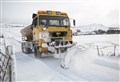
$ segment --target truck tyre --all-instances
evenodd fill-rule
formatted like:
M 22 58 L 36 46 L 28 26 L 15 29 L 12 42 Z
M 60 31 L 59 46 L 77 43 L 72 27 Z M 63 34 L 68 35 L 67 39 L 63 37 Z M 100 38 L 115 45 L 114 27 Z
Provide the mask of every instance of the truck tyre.
M 31 52 L 31 49 L 29 48 L 25 48 L 25 52 L 23 53 L 28 54 L 32 53 Z
M 22 52 L 26 54 L 29 54 L 33 51 L 29 48 L 27 48 L 24 44 L 26 43 L 23 43 L 21 44 Z
M 41 58 L 41 52 L 39 51 L 37 46 L 34 46 L 34 54 L 35 58 Z

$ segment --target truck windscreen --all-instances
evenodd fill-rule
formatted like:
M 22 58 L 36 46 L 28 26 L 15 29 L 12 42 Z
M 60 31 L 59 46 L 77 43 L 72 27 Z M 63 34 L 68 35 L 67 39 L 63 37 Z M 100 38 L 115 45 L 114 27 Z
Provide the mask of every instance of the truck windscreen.
M 59 27 L 69 27 L 70 26 L 70 22 L 68 17 L 60 16 L 42 16 L 38 17 L 40 18 L 40 26 L 47 27 L 54 27 L 52 26 Z

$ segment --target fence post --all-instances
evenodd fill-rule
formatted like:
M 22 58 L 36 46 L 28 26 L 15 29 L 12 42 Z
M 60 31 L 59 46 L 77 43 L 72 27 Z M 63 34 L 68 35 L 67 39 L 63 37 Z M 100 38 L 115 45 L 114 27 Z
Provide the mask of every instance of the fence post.
M 8 47 L 7 45 L 7 54 L 8 54 L 10 58 L 9 69 L 9 81 L 11 82 L 15 82 L 16 79 L 15 74 L 15 56 L 14 58 L 15 54 L 13 52 L 13 48 L 10 44 Z
M 16 80 L 16 74 L 15 69 L 16 65 L 15 58 L 15 53 L 13 53 L 13 49 L 12 45 L 6 46 L 5 40 L 4 36 L 0 36 L 0 39 L 2 37 L 3 38 L 1 42 L 0 41 L 0 45 L 2 49 L 2 51 L 0 48 L 0 58 L 1 56 L 0 61 L 0 82 L 15 82 Z
M 98 54 L 100 57 L 100 54 L 98 46 L 97 47 Z
M 114 57 L 115 55 L 116 45 L 115 47 L 114 45 Z

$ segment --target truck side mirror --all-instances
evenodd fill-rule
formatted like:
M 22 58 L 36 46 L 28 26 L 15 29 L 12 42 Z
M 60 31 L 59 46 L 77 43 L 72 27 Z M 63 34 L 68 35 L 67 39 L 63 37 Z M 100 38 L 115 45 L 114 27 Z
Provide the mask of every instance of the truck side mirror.
M 35 28 L 37 25 L 37 18 L 35 18 L 34 20 L 33 18 L 33 24 Z
M 36 17 L 38 15 L 34 13 L 33 12 L 32 18 Z
M 75 20 L 73 20 L 73 24 L 75 27 L 76 23 Z

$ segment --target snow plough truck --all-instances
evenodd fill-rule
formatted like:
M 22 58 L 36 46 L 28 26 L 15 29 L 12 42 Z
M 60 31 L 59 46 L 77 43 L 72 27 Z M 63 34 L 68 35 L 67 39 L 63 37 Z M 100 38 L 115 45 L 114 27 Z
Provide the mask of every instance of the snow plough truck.
M 64 53 L 69 48 L 73 46 L 74 44 L 72 40 L 72 30 L 70 29 L 71 25 L 70 23 L 70 19 L 67 14 L 68 13 L 57 11 L 48 11 L 38 10 L 37 14 L 33 13 L 32 18 L 33 19 L 32 24 L 26 27 L 21 30 L 22 38 L 21 48 L 23 53 L 27 54 L 34 53 L 34 56 L 37 57 L 41 57 L 42 55 L 42 53 L 46 53 L 50 52 L 51 53 L 55 55 L 53 56 L 60 56 L 60 53 Z M 73 18 L 72 21 L 73 25 L 75 25 L 75 21 Z

